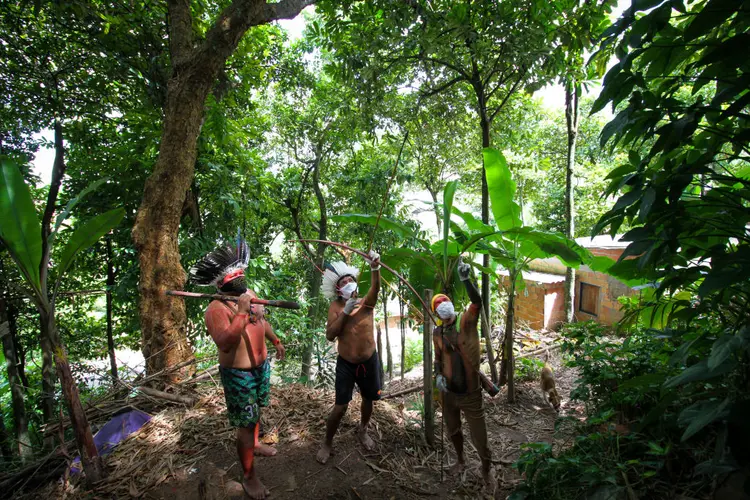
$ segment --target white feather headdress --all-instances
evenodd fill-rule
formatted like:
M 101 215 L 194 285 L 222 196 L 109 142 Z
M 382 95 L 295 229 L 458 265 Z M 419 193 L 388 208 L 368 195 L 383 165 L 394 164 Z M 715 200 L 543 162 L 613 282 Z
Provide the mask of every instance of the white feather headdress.
M 360 273 L 358 269 L 348 265 L 344 262 L 338 261 L 326 265 L 326 269 L 323 275 L 323 280 L 321 290 L 324 296 L 331 300 L 338 298 L 339 294 L 337 283 L 345 276 L 351 276 L 357 281 Z

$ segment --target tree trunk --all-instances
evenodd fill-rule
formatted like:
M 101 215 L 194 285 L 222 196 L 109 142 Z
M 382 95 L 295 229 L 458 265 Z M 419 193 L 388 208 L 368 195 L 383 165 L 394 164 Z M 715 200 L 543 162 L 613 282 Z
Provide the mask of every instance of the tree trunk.
M 33 458 L 33 453 L 24 402 L 24 390 L 18 372 L 18 361 L 16 357 L 16 351 L 13 340 L 14 336 L 12 331 L 15 327 L 14 321 L 11 321 L 10 315 L 13 311 L 6 307 L 6 299 L 0 299 L 0 337 L 2 337 L 2 346 L 6 362 L 7 374 L 11 392 L 11 402 L 13 415 L 15 444 L 16 451 L 24 463 Z
M 53 347 L 51 342 L 47 333 L 47 325 L 44 318 L 40 316 L 40 341 L 42 353 L 42 407 L 43 423 L 49 423 L 55 416 L 55 384 L 56 380 L 55 375 Z M 51 447 L 53 444 L 53 438 L 45 438 L 45 447 Z
M 63 130 L 61 121 L 57 118 L 54 123 L 54 141 L 55 155 L 48 194 L 41 226 L 42 256 L 40 263 L 40 270 L 41 292 L 44 297 L 48 297 L 47 281 L 50 257 L 49 238 L 51 231 L 51 224 L 56 205 L 57 197 L 65 171 Z M 52 337 L 47 334 L 49 325 L 45 317 L 40 315 L 42 360 L 42 406 L 44 423 L 48 423 L 55 417 L 54 406 L 55 384 L 55 375 Z M 45 444 L 48 448 L 53 442 L 52 437 L 45 440 Z
M 107 275 L 106 309 L 107 333 L 108 353 L 109 351 L 111 374 L 114 382 L 118 379 L 117 364 L 115 354 L 115 345 L 113 336 L 112 313 L 113 304 L 112 299 L 112 291 L 115 285 L 115 278 L 114 267 L 112 259 L 112 249 L 111 236 L 107 234 L 106 241 Z
M 383 381 L 385 372 L 383 362 L 383 358 L 382 331 L 379 324 L 376 324 L 376 345 L 378 356 L 378 361 L 380 376 L 381 381 Z
M 186 274 L 181 265 L 177 238 L 184 199 L 193 177 L 197 142 L 201 126 L 205 98 L 213 81 L 210 68 L 205 68 L 205 74 L 176 73 L 170 80 L 159 155 L 154 171 L 147 181 L 132 233 L 140 264 L 140 318 L 142 338 L 142 349 L 148 375 L 193 358 L 186 334 L 185 301 L 165 294 L 166 290 L 181 290 L 185 284 Z M 173 383 L 188 374 L 186 368 L 185 373 L 175 372 L 168 376 Z
M 314 268 L 309 272 L 311 273 L 310 288 L 310 305 L 308 311 L 308 324 L 311 329 L 317 328 L 318 310 L 320 306 L 320 292 L 322 277 L 318 271 Z M 302 366 L 300 376 L 300 380 L 304 383 L 310 382 L 311 372 L 312 357 L 314 342 L 314 334 L 310 333 L 310 338 L 306 341 L 302 355 Z M 322 268 L 322 255 L 320 259 L 320 264 L 315 264 Z
M 319 143 L 316 147 L 315 156 L 315 160 L 312 169 L 312 185 L 319 208 L 318 240 L 327 240 L 327 210 L 324 196 L 320 187 L 320 173 L 319 169 L 323 153 L 323 144 Z M 311 289 L 310 291 L 311 303 L 310 311 L 308 315 L 313 326 L 317 318 L 317 313 L 319 305 L 318 300 L 320 293 L 320 289 L 322 282 L 322 276 L 315 269 L 311 270 L 313 278 Z M 313 347 L 315 338 L 311 335 L 304 348 L 302 359 L 301 379 L 306 381 L 310 380 L 310 368 L 311 364 Z M 322 270 L 324 266 L 324 260 L 325 244 L 318 243 L 316 249 L 315 256 L 315 265 Z M 299 231 L 298 235 L 301 240 L 302 238 L 299 221 L 295 223 Z
M 433 210 L 436 218 L 437 228 L 438 235 L 442 235 L 442 221 L 443 217 L 438 208 L 438 199 L 437 192 L 427 187 L 427 189 L 433 201 Z
M 142 349 L 149 374 L 194 357 L 187 342 L 184 300 L 164 295 L 166 290 L 183 288 L 186 275 L 180 264 L 178 233 L 183 204 L 193 179 L 198 140 L 204 115 L 205 100 L 226 60 L 231 57 L 248 28 L 284 18 L 293 18 L 311 1 L 305 0 L 286 0 L 276 3 L 246 0 L 235 0 L 220 13 L 202 42 L 196 43 L 193 37 L 193 20 L 190 1 L 168 1 L 170 55 L 172 72 L 168 84 L 159 154 L 154 170 L 147 181 L 132 233 L 140 264 L 140 318 L 142 334 Z M 183 372 L 170 373 L 171 380 L 180 379 L 194 369 L 189 365 Z
M 575 209 L 573 180 L 575 165 L 576 146 L 578 129 L 579 91 L 574 80 L 570 77 L 566 83 L 566 92 L 565 96 L 566 108 L 567 142 L 566 176 L 565 197 L 565 221 L 566 225 L 565 232 L 568 238 L 575 239 Z M 566 322 L 570 323 L 574 320 L 575 308 L 574 300 L 575 294 L 575 269 L 568 266 L 566 270 L 565 291 L 565 308 Z
M 401 342 L 400 372 L 400 378 L 402 382 L 404 379 L 405 351 L 406 324 L 405 323 L 405 307 L 403 299 L 399 296 L 399 302 L 401 318 L 400 324 Z M 400 283 L 398 288 L 403 289 Z
M 13 457 L 10 445 L 10 441 L 11 439 L 8 434 L 4 421 L 4 417 L 2 413 L 0 413 L 0 451 L 4 460 L 10 462 Z
M 48 303 L 39 306 L 39 312 L 42 319 L 43 333 L 53 347 L 54 353 L 54 360 L 67 408 L 77 447 L 79 452 L 84 473 L 89 484 L 100 480 L 105 477 L 105 468 L 96 448 L 91 430 L 81 403 L 77 386 L 71 372 L 65 348 L 57 333 L 55 318 L 54 306 Z
M 502 358 L 500 380 L 501 385 L 507 383 L 508 389 L 508 403 L 515 403 L 514 368 L 513 338 L 514 334 L 515 298 L 516 290 L 515 281 L 516 277 L 513 272 L 509 277 L 510 283 L 506 315 L 504 345 L 502 351 Z
M 25 352 L 22 345 L 20 343 L 17 334 L 17 328 L 16 319 L 18 315 L 18 311 L 12 300 L 7 303 L 7 312 L 11 338 L 13 343 L 14 353 L 14 357 L 17 363 L 17 369 L 21 387 L 23 394 L 25 394 L 29 385 L 28 379 L 25 372 Z
M 387 369 L 389 376 L 389 380 L 392 379 L 393 372 L 392 363 L 392 357 L 389 339 L 388 315 L 387 304 L 388 300 L 387 298 L 387 294 L 383 294 L 385 295 L 383 302 L 383 304 L 385 323 L 385 335 L 387 358 Z
M 491 368 L 491 375 L 493 383 L 498 384 L 498 375 L 494 360 L 495 358 L 491 340 L 490 303 L 490 284 L 491 278 L 486 272 L 482 272 L 482 292 L 483 310 L 481 326 L 481 332 L 484 339 L 489 363 Z M 485 169 L 483 164 L 482 169 L 482 222 L 489 225 L 489 195 Z M 490 128 L 491 124 L 487 116 L 486 111 L 480 111 L 480 121 L 482 133 L 482 149 L 490 147 Z M 483 257 L 483 265 L 486 269 L 490 267 L 490 256 L 486 253 Z

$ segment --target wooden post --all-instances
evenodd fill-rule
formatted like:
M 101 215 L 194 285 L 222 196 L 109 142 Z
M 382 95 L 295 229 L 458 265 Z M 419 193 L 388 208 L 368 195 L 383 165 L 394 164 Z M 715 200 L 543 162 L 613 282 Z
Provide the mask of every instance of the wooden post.
M 432 369 L 433 365 L 432 334 L 433 327 L 429 310 L 425 310 L 423 315 L 424 319 L 423 344 L 423 364 L 424 414 L 424 426 L 426 442 L 431 446 L 434 446 L 435 437 L 434 434 L 434 413 Z M 426 289 L 424 293 L 425 304 L 429 304 L 432 297 L 432 290 Z
M 382 342 L 382 334 L 380 325 L 376 323 L 376 345 L 378 357 L 379 370 L 381 383 L 382 385 L 384 381 L 383 349 Z
M 112 314 L 113 306 L 112 291 L 115 285 L 115 278 L 114 267 L 112 257 L 111 231 L 106 238 L 106 262 L 107 266 L 106 295 L 106 325 L 108 349 L 110 360 L 110 367 L 113 380 L 118 380 L 118 375 L 115 351 L 115 346 L 113 336 Z

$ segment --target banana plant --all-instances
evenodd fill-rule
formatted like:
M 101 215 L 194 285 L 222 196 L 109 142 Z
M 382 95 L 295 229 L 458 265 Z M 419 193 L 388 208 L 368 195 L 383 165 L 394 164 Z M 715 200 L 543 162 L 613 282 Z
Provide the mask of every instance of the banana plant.
M 63 222 L 83 196 L 104 181 L 99 181 L 70 201 L 64 211 L 60 213 L 54 226 L 47 239 L 47 245 L 43 245 L 43 232 L 30 192 L 17 166 L 13 162 L 3 161 L 0 170 L 0 248 L 6 248 L 26 283 L 20 289 L 35 305 L 41 317 L 42 335 L 45 341 L 50 343 L 54 354 L 56 370 L 60 380 L 83 465 L 88 477 L 100 475 L 102 471 L 101 462 L 81 403 L 76 384 L 73 378 L 64 345 L 58 335 L 55 317 L 55 302 L 63 277 L 78 255 L 92 245 L 104 235 L 120 223 L 125 214 L 124 209 L 118 208 L 96 216 L 75 228 L 60 252 L 54 269 L 56 277 L 53 281 L 49 279 L 49 261 L 44 256 L 43 247 L 52 248 Z
M 483 224 L 472 215 L 453 208 L 453 212 L 463 221 L 463 226 L 451 223 L 455 239 L 461 245 L 471 244 L 475 252 L 490 255 L 492 269 L 487 269 L 474 265 L 484 271 L 498 276 L 500 266 L 509 272 L 507 288 L 508 300 L 505 318 L 505 334 L 499 383 L 508 385 L 508 402 L 515 402 L 513 344 L 513 335 L 515 320 L 515 300 L 518 291 L 524 288 L 523 273 L 533 259 L 556 257 L 567 266 L 577 268 L 582 264 L 591 264 L 594 258 L 586 249 L 559 233 L 538 230 L 525 225 L 520 217 L 521 209 L 514 199 L 517 188 L 502 152 L 492 148 L 484 148 L 483 155 L 494 225 Z
M 381 250 L 381 258 L 392 267 L 405 270 L 408 279 L 416 291 L 428 289 L 447 294 L 457 303 L 466 302 L 467 298 L 464 288 L 460 284 L 456 269 L 459 259 L 463 254 L 474 251 L 481 239 L 497 233 L 495 229 L 480 230 L 469 234 L 460 231 L 455 237 L 450 228 L 458 228 L 451 220 L 452 214 L 461 212 L 454 208 L 453 203 L 458 186 L 457 180 L 446 183 L 443 194 L 443 202 L 435 205 L 443 217 L 442 238 L 432 243 L 422 233 L 394 220 L 381 217 L 378 224 L 378 216 L 367 214 L 345 214 L 332 217 L 331 221 L 338 222 L 376 224 L 398 236 L 404 244 L 400 247 Z M 487 315 L 483 313 L 482 317 L 483 325 L 482 329 L 493 382 L 498 380 Z M 411 307 L 419 309 L 421 301 L 411 293 L 406 298 Z M 364 287 L 370 281 L 369 269 L 364 269 L 359 281 Z M 389 281 L 393 278 L 387 270 L 382 270 L 382 276 Z
M 459 241 L 450 234 L 451 223 L 450 218 L 453 211 L 453 201 L 458 185 L 457 180 L 446 183 L 443 195 L 443 204 L 437 204 L 443 215 L 443 238 L 431 243 L 423 233 L 392 219 L 380 217 L 379 223 L 377 215 L 365 214 L 344 214 L 331 217 L 332 222 L 347 223 L 362 223 L 372 225 L 378 224 L 383 230 L 391 231 L 404 243 L 400 247 L 381 250 L 381 258 L 392 267 L 404 270 L 410 282 L 416 290 L 430 289 L 448 294 L 463 293 L 456 271 L 458 260 L 462 254 L 472 251 L 482 237 L 488 234 L 473 234 Z M 365 270 L 360 278 L 360 282 L 369 284 L 369 273 Z M 391 279 L 387 270 L 382 270 L 383 275 L 387 280 Z M 418 298 L 413 297 L 411 303 L 420 304 Z

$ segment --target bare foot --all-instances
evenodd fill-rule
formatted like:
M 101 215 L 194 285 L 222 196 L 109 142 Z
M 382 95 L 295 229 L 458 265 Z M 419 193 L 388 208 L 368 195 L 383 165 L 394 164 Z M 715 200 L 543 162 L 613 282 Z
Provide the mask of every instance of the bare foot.
M 243 488 L 245 492 L 251 499 L 256 500 L 264 500 L 270 492 L 265 487 L 258 478 L 257 475 L 251 479 L 244 479 L 242 483 Z
M 317 454 L 316 459 L 320 464 L 326 464 L 331 454 L 331 447 L 326 444 L 322 444 L 321 448 Z
M 465 464 L 462 462 L 457 462 L 451 466 L 448 470 L 447 473 L 450 475 L 457 475 L 462 473 L 465 469 Z
M 257 443 L 254 448 L 254 455 L 259 456 L 271 457 L 277 455 L 277 450 L 270 446 L 263 443 Z
M 360 429 L 357 433 L 358 437 L 360 441 L 367 451 L 371 451 L 375 450 L 375 442 L 370 437 L 364 429 Z
M 484 485 L 484 493 L 489 496 L 493 498 L 497 489 L 498 485 L 494 470 L 490 470 L 488 474 L 483 477 Z

